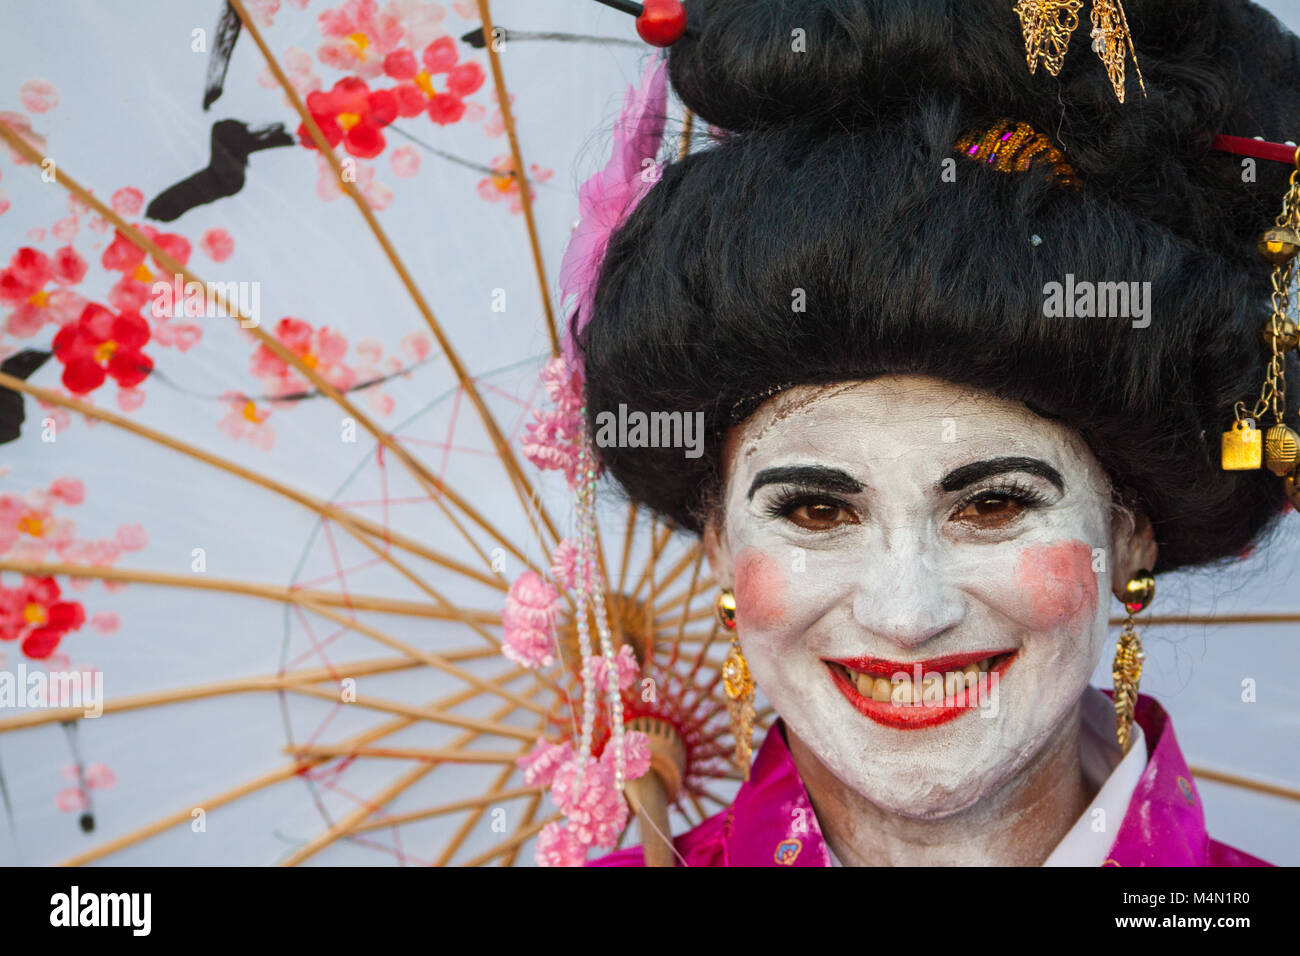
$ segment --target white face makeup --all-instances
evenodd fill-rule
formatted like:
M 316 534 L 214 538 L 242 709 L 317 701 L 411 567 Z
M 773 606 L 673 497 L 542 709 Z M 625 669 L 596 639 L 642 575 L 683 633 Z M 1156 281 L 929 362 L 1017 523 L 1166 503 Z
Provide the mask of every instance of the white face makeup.
M 739 640 L 757 684 L 792 731 L 841 781 L 879 807 L 908 817 L 933 818 L 959 812 L 1015 778 L 1075 707 L 1106 644 L 1111 583 L 1116 557 L 1109 481 L 1078 435 L 1009 401 L 922 376 L 891 376 L 863 382 L 791 389 L 770 399 L 729 436 L 722 528 L 712 550 L 721 581 L 735 583 Z M 995 706 L 948 708 L 908 703 L 913 686 L 858 674 L 919 664 L 951 692 L 990 668 L 982 679 L 996 686 Z

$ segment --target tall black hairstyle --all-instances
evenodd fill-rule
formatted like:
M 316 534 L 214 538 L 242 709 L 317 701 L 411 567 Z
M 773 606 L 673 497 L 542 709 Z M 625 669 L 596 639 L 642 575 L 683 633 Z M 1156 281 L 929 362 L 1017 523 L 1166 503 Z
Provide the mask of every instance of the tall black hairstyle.
M 701 118 L 729 134 L 672 164 L 612 239 L 599 276 L 592 315 L 582 335 L 589 428 L 602 410 L 703 411 L 711 439 L 699 459 L 672 448 L 599 447 L 605 468 L 630 496 L 682 527 L 699 533 L 719 499 L 722 437 L 736 405 L 767 388 L 917 373 L 987 390 L 1077 430 L 1106 471 L 1118 496 L 1150 517 L 1159 545 L 1158 572 L 1234 558 L 1264 534 L 1285 505 L 1280 479 L 1265 471 L 1225 472 L 1219 466 L 1221 433 L 1231 425 L 1236 400 L 1252 404 L 1263 380 L 1267 352 L 1257 333 L 1270 317 L 1270 269 L 1255 256 L 1255 240 L 1278 214 L 1290 169 L 1261 160 L 1251 177 L 1239 157 L 1208 149 L 1215 133 L 1300 140 L 1300 40 L 1247 0 L 1126 0 L 1125 6 L 1148 96 L 1142 97 L 1129 61 L 1127 103 L 1119 104 L 1090 41 L 1086 11 L 1058 77 L 1028 71 L 1019 21 L 1007 0 L 687 0 L 694 32 L 669 50 L 673 91 Z M 1083 184 L 1074 191 L 1036 173 L 1008 174 L 956 156 L 955 141 L 1004 117 L 1027 122 L 1057 143 Z M 1135 329 L 1130 318 L 1047 318 L 1043 288 L 1068 276 L 1091 281 L 1151 282 L 1150 326 Z M 795 290 L 803 290 L 805 311 L 794 310 Z

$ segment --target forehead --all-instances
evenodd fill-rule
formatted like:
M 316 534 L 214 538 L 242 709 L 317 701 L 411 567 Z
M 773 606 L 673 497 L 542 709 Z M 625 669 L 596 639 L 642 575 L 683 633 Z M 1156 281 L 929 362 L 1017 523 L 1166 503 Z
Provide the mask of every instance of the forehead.
M 983 391 L 924 376 L 883 376 L 872 380 L 790 388 L 772 397 L 727 435 L 724 453 L 728 482 L 745 481 L 758 470 L 780 461 L 811 461 L 836 465 L 868 479 L 875 473 L 906 473 L 918 479 L 935 481 L 948 471 L 981 456 L 1032 455 L 1064 471 L 1085 471 L 1104 484 L 1100 468 L 1079 435 L 1068 427 L 1040 417 L 1021 404 Z

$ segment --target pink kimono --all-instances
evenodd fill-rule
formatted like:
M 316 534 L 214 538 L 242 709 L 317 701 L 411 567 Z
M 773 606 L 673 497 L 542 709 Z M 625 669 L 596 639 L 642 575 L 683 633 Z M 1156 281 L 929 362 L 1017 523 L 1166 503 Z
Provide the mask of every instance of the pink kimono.
M 676 848 L 689 866 L 829 866 L 832 862 L 808 797 L 787 746 L 780 721 L 771 728 L 752 766 L 750 780 L 741 786 L 731 806 L 674 840 Z M 1207 835 L 1201 802 L 1165 711 L 1153 698 L 1140 695 L 1135 717 L 1146 737 L 1148 759 L 1104 866 L 1267 866 L 1271 864 L 1212 839 Z M 643 866 L 641 847 L 632 847 L 589 862 L 590 866 Z

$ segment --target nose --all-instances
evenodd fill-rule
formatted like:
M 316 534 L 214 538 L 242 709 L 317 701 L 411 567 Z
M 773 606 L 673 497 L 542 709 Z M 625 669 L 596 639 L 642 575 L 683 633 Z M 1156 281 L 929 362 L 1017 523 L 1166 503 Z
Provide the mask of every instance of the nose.
M 957 625 L 964 615 L 964 600 L 959 590 L 948 581 L 921 533 L 911 531 L 886 531 L 881 542 L 864 553 L 853 603 L 854 620 L 866 631 L 904 650 L 918 647 Z

